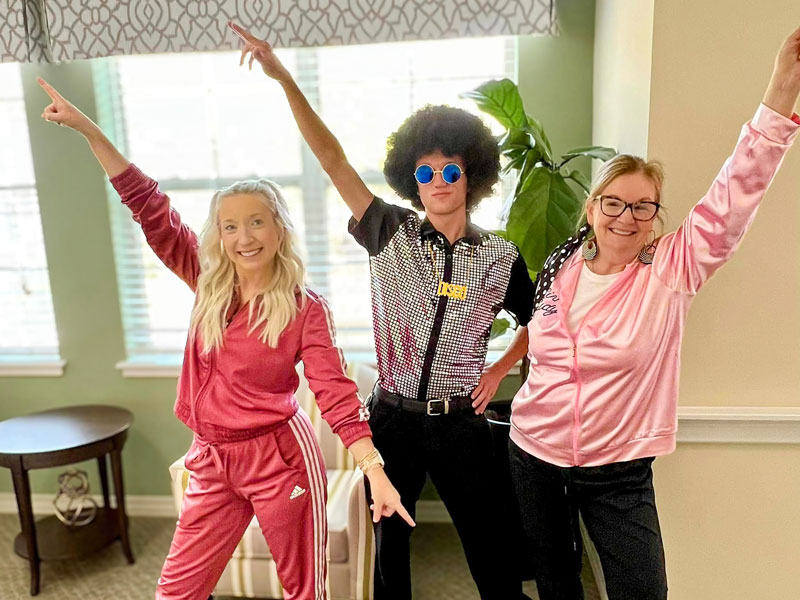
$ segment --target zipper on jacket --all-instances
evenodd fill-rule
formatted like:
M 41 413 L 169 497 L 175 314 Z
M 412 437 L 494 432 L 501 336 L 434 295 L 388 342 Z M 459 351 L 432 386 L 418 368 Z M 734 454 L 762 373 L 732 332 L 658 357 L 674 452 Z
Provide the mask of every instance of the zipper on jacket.
M 216 368 L 214 354 L 217 350 L 213 350 L 209 353 L 208 364 L 209 371 L 205 381 L 201 386 L 197 394 L 196 399 L 192 407 L 192 413 L 196 422 L 195 426 L 199 426 L 200 422 L 199 413 L 199 409 L 203 400 L 204 400 L 207 395 L 210 384 L 216 373 Z
M 573 371 L 576 381 L 576 390 L 573 411 L 573 437 L 572 441 L 573 451 L 573 461 L 575 465 L 578 465 L 578 441 L 580 425 L 579 403 L 581 388 L 581 382 L 578 375 L 577 352 L 576 342 L 573 341 Z
M 203 401 L 206 397 L 211 383 L 215 378 L 217 370 L 216 367 L 216 354 L 220 349 L 215 349 L 209 352 L 208 359 L 208 373 L 196 396 L 196 399 L 192 406 L 192 413 L 196 421 L 196 426 L 200 425 L 199 409 Z M 232 323 L 243 311 L 244 306 L 238 306 L 236 311 L 226 323 L 223 330 L 223 339 L 224 339 Z
M 579 402 L 581 389 L 581 383 L 578 372 L 577 355 L 577 340 L 584 324 L 592 312 L 596 309 L 597 303 L 609 294 L 611 290 L 619 286 L 623 275 L 628 268 L 627 266 L 620 274 L 620 275 L 594 304 L 587 311 L 574 334 L 570 334 L 567 324 L 567 315 L 563 310 L 560 314 L 562 327 L 572 342 L 572 349 L 573 363 L 572 367 L 576 382 L 576 388 L 573 410 L 573 462 L 578 466 L 578 441 L 580 426 Z M 576 286 L 580 283 L 577 281 Z

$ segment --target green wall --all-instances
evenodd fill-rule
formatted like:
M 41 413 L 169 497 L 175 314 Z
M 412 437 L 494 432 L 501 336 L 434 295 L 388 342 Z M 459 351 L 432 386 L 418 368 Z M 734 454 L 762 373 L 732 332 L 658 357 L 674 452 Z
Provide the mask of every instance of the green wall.
M 593 55 L 595 7 L 595 0 L 557 0 L 556 7 L 561 31 L 557 37 L 523 37 L 519 39 L 519 86 L 527 112 L 541 121 L 551 141 L 554 153 L 559 155 L 570 149 L 592 144 L 592 130 Z M 588 175 L 588 162 L 578 163 L 580 167 Z
M 24 92 L 54 306 L 62 357 L 68 361 L 63 377 L 0 377 L 0 419 L 60 406 L 100 402 L 127 407 L 136 418 L 123 455 L 127 494 L 169 494 L 168 465 L 186 450 L 192 434 L 172 414 L 176 383 L 174 378 L 127 379 L 113 366 L 125 357 L 104 176 L 84 141 L 75 133 L 44 122 L 39 116 L 48 100 L 34 79 L 42 75 L 89 116 L 95 118 L 91 65 L 86 60 L 56 66 L 27 65 L 22 68 Z M 557 152 L 591 143 L 592 56 L 595 0 L 562 0 L 557 3 L 562 32 L 558 38 L 521 38 L 519 44 L 519 79 L 528 112 L 541 119 Z M 33 492 L 55 494 L 58 469 L 35 471 L 31 475 Z M 516 377 L 509 377 L 498 392 L 504 396 L 512 395 L 520 380 Z M 99 490 L 94 462 L 78 466 L 90 472 L 92 490 Z M 13 491 L 10 475 L 0 474 L 0 493 Z

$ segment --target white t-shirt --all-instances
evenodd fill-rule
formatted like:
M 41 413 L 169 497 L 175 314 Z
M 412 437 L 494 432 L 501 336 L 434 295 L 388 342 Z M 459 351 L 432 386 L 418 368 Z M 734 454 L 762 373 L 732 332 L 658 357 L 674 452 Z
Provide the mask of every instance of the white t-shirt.
M 567 315 L 567 325 L 570 333 L 574 335 L 586 314 L 621 274 L 622 272 L 605 275 L 594 274 L 584 262 L 571 306 Z

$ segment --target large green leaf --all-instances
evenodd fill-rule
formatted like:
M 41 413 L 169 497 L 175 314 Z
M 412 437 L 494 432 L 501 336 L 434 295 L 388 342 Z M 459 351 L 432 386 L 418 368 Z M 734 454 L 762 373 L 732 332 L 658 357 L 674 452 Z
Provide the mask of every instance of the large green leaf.
M 521 169 L 525 162 L 526 154 L 520 153 L 512 158 L 502 167 L 501 171 L 501 175 L 504 176 L 510 171 L 514 169 Z
M 519 169 L 523 166 L 526 154 L 535 144 L 535 142 L 527 130 L 516 128 L 510 128 L 505 135 L 501 137 L 498 143 L 501 156 L 505 158 L 506 162 L 501 172 L 504 175 L 514 169 Z
M 574 181 L 588 194 L 590 190 L 591 186 L 591 182 L 578 170 L 573 170 L 565 177 Z
M 483 84 L 474 90 L 460 94 L 461 97 L 474 100 L 480 109 L 492 116 L 507 129 L 514 127 L 522 129 L 529 125 L 523 108 L 523 104 L 516 85 L 508 79 L 492 80 Z
M 496 318 L 492 323 L 490 333 L 490 341 L 502 335 L 512 326 L 511 322 L 507 319 L 503 318 Z
M 573 149 L 569 151 L 562 156 L 562 161 L 559 167 L 563 166 L 571 160 L 579 156 L 585 156 L 603 161 L 607 161 L 616 156 L 617 152 L 614 148 L 598 146 L 587 146 Z
M 575 225 L 582 203 L 562 175 L 543 166 L 537 166 L 532 169 L 522 184 L 510 211 L 506 230 L 510 239 L 518 246 L 530 270 L 538 272 L 551 251 L 574 232 Z
M 552 151 L 549 139 L 546 134 L 540 121 L 529 115 L 525 115 L 528 123 L 528 130 L 534 138 L 539 146 L 543 156 L 546 161 L 552 164 L 553 162 Z
M 512 205 L 520 193 L 525 187 L 529 178 L 532 173 L 535 166 L 540 163 L 540 155 L 537 148 L 533 148 L 513 161 L 514 166 L 518 171 L 517 181 L 513 195 Z M 510 169 L 504 169 L 501 174 L 505 175 Z M 511 166 L 510 162 L 507 167 Z
M 536 169 L 543 168 L 547 168 L 547 166 L 543 166 L 541 152 L 539 147 L 534 147 L 524 155 L 522 164 L 519 169 L 518 182 L 515 191 L 515 198 L 529 187 L 537 184 L 537 180 L 532 177 Z
M 528 130 L 512 127 L 501 137 L 498 143 L 500 153 L 510 158 L 512 158 L 518 154 L 526 151 L 535 146 L 536 142 Z

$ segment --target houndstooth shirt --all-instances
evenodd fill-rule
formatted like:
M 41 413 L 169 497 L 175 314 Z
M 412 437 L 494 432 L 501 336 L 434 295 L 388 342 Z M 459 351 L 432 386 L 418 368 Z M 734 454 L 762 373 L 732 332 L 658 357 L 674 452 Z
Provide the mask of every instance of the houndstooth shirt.
M 370 261 L 373 322 L 380 386 L 388 392 L 420 400 L 468 395 L 478 383 L 485 361 L 491 325 L 498 312 L 504 308 L 513 314 L 521 325 L 526 325 L 532 314 L 533 288 L 524 260 L 514 244 L 468 223 L 466 235 L 451 246 L 444 235 L 437 231 L 427 219 L 422 221 L 414 211 L 386 203 L 376 196 L 359 222 L 351 218 L 349 230 L 358 243 L 368 250 Z M 447 282 L 468 288 L 451 287 L 451 295 L 438 295 L 437 291 Z

